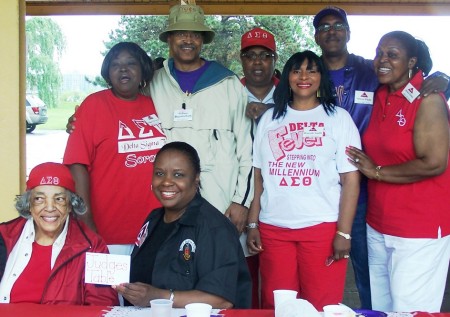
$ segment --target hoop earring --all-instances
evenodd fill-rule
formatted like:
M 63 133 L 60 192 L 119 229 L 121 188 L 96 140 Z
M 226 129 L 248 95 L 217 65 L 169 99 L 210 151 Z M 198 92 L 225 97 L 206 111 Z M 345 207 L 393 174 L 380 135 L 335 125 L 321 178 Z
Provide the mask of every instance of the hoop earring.
M 145 88 L 147 84 L 147 82 L 143 80 L 140 84 L 141 89 L 142 88 Z

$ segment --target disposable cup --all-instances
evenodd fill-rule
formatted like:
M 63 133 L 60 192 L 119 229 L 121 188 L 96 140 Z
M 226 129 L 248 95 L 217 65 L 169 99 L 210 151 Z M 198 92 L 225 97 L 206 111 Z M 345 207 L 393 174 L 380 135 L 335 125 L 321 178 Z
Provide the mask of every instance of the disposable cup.
M 351 310 L 347 307 L 343 305 L 327 305 L 323 307 L 324 315 L 324 317 L 349 317 L 353 315 Z
M 152 317 L 171 317 L 171 316 L 173 301 L 166 299 L 155 299 L 150 301 L 151 311 Z
M 297 295 L 297 291 L 291 290 L 275 290 L 273 291 L 274 295 L 274 303 L 275 309 L 276 309 L 278 305 L 287 300 L 296 299 Z
M 190 303 L 192 304 L 188 304 L 185 306 L 186 312 L 186 316 L 189 317 L 210 317 L 211 312 L 212 310 L 212 306 L 208 304 L 202 303 Z

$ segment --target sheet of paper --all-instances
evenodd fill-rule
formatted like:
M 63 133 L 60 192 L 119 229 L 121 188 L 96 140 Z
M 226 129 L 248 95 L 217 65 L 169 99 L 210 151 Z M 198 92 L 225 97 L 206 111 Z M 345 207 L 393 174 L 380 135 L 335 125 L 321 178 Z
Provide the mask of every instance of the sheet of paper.
M 95 253 L 86 252 L 85 277 L 85 283 L 109 285 L 117 285 L 121 283 L 128 283 L 130 274 L 130 255 L 120 255 Z

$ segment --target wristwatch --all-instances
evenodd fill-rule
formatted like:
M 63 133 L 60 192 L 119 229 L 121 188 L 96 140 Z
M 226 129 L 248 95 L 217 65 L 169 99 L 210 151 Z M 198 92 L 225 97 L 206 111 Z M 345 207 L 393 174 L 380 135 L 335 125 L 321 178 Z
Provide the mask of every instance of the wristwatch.
M 351 239 L 351 235 L 347 233 L 344 233 L 340 231 L 336 231 L 336 235 L 337 234 L 341 236 L 347 240 L 350 240 Z

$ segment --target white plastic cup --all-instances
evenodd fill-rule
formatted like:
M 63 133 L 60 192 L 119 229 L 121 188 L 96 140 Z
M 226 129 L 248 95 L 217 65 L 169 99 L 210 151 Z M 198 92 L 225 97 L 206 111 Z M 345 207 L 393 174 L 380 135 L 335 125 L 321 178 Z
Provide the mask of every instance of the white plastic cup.
M 210 317 L 211 312 L 212 310 L 212 306 L 208 304 L 202 303 L 190 303 L 192 304 L 188 304 L 185 306 L 186 312 L 186 317 Z
M 151 311 L 152 317 L 171 317 L 173 301 L 172 300 L 164 299 L 155 299 L 150 301 Z
M 298 292 L 293 290 L 275 290 L 273 291 L 274 295 L 274 305 L 276 310 L 277 306 L 281 304 L 282 302 L 293 299 L 296 299 L 297 295 Z
M 327 305 L 323 307 L 324 315 L 324 317 L 348 317 L 352 316 L 352 311 L 347 307 L 343 305 Z

